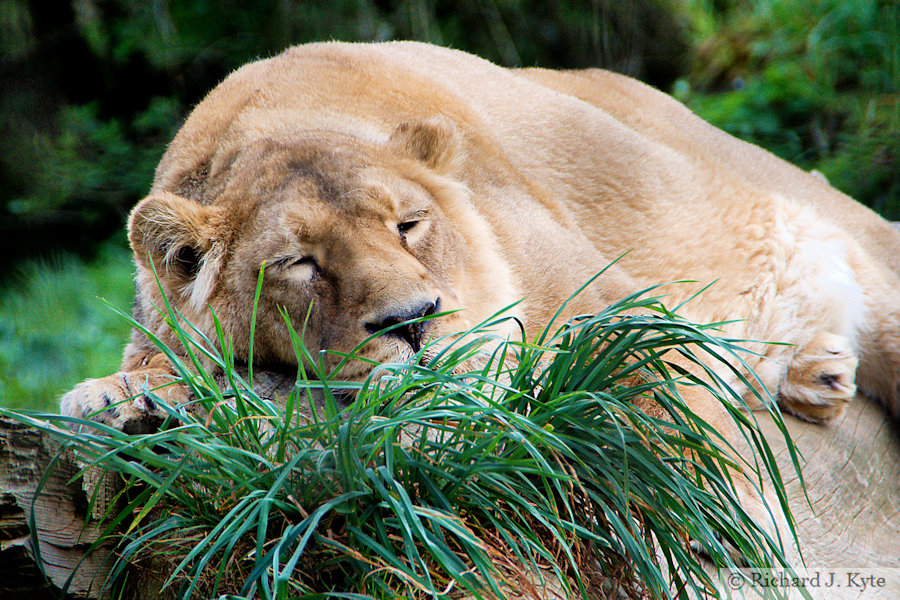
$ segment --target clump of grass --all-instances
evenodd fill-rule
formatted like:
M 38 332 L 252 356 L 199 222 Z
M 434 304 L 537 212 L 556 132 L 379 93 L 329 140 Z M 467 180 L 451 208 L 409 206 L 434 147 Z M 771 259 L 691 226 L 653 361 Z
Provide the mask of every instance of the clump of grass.
M 283 405 L 261 398 L 236 368 L 226 340 L 208 340 L 168 308 L 168 320 L 189 352 L 186 361 L 164 347 L 195 395 L 196 406 L 166 406 L 173 419 L 156 434 L 128 435 L 97 424 L 76 434 L 61 425 L 86 425 L 65 417 L 19 418 L 50 429 L 89 462 L 120 473 L 126 482 L 107 532 L 120 537 L 114 576 L 123 576 L 130 562 L 149 562 L 165 571 L 165 584 L 183 598 L 283 598 L 508 597 L 543 597 L 545 586 L 569 597 L 686 597 L 714 587 L 689 541 L 696 540 L 718 564 L 734 567 L 725 539 L 755 567 L 785 566 L 779 541 L 771 539 L 741 508 L 730 480 L 734 459 L 726 441 L 683 402 L 674 383 L 681 376 L 665 362 L 671 350 L 694 362 L 735 355 L 740 347 L 670 313 L 656 298 L 637 294 L 594 316 L 580 317 L 528 344 L 491 339 L 492 320 L 437 352 L 427 363 L 379 364 L 367 380 L 356 384 L 334 380 L 295 338 L 300 377 Z M 783 508 L 787 509 L 782 484 L 770 450 L 746 416 L 728 402 L 729 391 L 708 372 L 712 385 L 693 380 L 719 396 L 756 453 L 751 462 L 774 481 Z M 650 401 L 664 409 L 665 419 L 640 409 Z M 214 385 L 217 368 L 226 374 L 226 390 Z M 348 392 L 355 397 L 346 407 L 338 399 Z M 151 389 L 144 392 L 164 407 Z

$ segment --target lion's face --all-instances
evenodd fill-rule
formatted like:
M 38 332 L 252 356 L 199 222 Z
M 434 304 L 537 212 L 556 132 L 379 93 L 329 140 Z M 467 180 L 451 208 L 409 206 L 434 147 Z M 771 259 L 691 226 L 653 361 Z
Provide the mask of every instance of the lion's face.
M 443 124 L 427 123 L 393 136 L 385 147 L 331 134 L 310 135 L 289 141 L 247 140 L 213 160 L 203 203 L 166 193 L 152 195 L 137 206 L 130 221 L 130 235 L 139 267 L 139 289 L 156 299 L 151 259 L 169 299 L 212 340 L 216 336 L 210 310 L 217 316 L 239 359 L 247 357 L 254 296 L 261 268 L 264 274 L 256 319 L 254 358 L 263 363 L 296 364 L 297 358 L 286 321 L 301 335 L 305 346 L 314 355 L 325 349 L 324 364 L 330 370 L 355 348 L 362 359 L 343 366 L 340 376 L 357 380 L 371 370 L 372 364 L 409 359 L 428 341 L 467 327 L 463 313 L 397 327 L 365 344 L 368 337 L 408 320 L 463 308 L 453 283 L 467 266 L 461 235 L 445 211 L 464 200 L 465 191 L 439 172 L 449 159 L 453 131 L 443 131 Z

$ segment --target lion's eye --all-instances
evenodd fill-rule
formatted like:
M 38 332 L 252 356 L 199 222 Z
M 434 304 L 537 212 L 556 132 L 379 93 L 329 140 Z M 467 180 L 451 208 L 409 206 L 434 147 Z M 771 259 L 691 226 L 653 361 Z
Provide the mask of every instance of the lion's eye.
M 409 212 L 404 215 L 395 226 L 398 233 L 404 243 L 414 245 L 425 235 L 429 228 L 430 223 L 427 210 L 418 210 L 413 212 Z
M 304 256 L 297 259 L 290 263 L 290 266 L 295 266 L 310 267 L 314 269 L 314 270 L 318 270 L 319 268 L 318 262 L 316 261 L 315 257 L 311 256 Z
M 273 265 L 277 265 L 284 269 L 288 269 L 292 272 L 299 272 L 304 274 L 304 276 L 312 276 L 320 271 L 320 267 L 315 257 L 311 255 L 301 256 L 302 257 L 290 256 L 284 256 L 273 261 Z
M 404 236 L 417 226 L 421 222 L 418 220 L 410 220 L 398 224 L 397 228 L 402 237 Z

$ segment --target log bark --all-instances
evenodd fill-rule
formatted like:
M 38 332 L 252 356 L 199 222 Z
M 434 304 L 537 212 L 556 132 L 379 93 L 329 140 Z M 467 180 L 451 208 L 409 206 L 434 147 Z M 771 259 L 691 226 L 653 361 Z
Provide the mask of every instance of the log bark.
M 806 589 L 814 600 L 895 600 L 900 598 L 900 423 L 889 417 L 881 405 L 865 397 L 857 397 L 841 418 L 826 426 L 808 423 L 789 416 L 784 417 L 790 436 L 801 455 L 800 465 L 804 480 L 806 493 L 793 467 L 782 436 L 770 419 L 760 419 L 760 426 L 774 452 L 784 480 L 791 510 L 796 521 L 799 544 L 805 569 L 801 574 L 818 578 L 823 585 L 812 585 Z M 860 576 L 876 579 L 879 586 L 861 589 L 857 584 Z
M 878 569 L 889 576 L 888 587 L 872 598 L 900 598 L 900 429 L 876 403 L 859 397 L 840 420 L 828 426 L 813 425 L 785 416 L 791 436 L 801 453 L 809 503 L 794 472 L 782 437 L 771 422 L 761 418 L 759 424 L 773 448 L 785 479 L 806 565 L 814 569 Z M 78 467 L 70 455 L 62 455 L 48 474 L 48 464 L 58 451 L 58 445 L 37 430 L 10 419 L 0 418 L 0 597 L 4 600 L 39 600 L 60 598 L 59 591 L 77 566 L 65 600 L 97 599 L 109 568 L 110 548 L 103 548 L 85 559 L 84 552 L 97 537 L 100 521 L 86 513 L 88 501 L 79 483 L 67 483 Z M 135 600 L 157 598 L 154 574 L 132 573 L 133 581 L 145 582 L 128 588 L 125 597 Z M 823 599 L 858 598 L 858 591 L 829 589 Z M 44 473 L 47 479 L 40 494 L 35 492 Z M 39 541 L 39 558 L 32 543 L 32 533 Z M 41 563 L 48 577 L 41 576 Z
M 85 513 L 89 504 L 79 482 L 69 483 L 78 468 L 72 454 L 65 453 L 53 461 L 59 454 L 59 444 L 38 430 L 13 420 L 0 417 L 0 598 L 7 600 L 56 600 L 70 578 L 66 600 L 100 597 L 100 589 L 109 572 L 110 564 L 108 560 L 111 549 L 107 546 L 89 555 L 85 554 L 91 544 L 96 541 L 101 530 L 101 523 Z

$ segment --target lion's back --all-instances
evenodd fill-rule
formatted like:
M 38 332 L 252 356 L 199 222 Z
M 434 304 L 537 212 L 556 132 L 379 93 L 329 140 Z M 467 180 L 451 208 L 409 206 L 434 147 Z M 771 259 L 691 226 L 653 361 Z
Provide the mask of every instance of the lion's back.
M 739 141 L 704 122 L 676 101 L 630 78 L 598 70 L 560 72 L 535 69 L 509 70 L 460 51 L 414 42 L 363 44 L 328 42 L 294 47 L 275 57 L 246 65 L 227 78 L 197 107 L 171 145 L 159 166 L 153 190 L 198 195 L 205 177 L 229 144 L 240 147 L 254 137 L 290 137 L 296 130 L 320 128 L 341 131 L 377 144 L 382 143 L 401 122 L 444 115 L 464 134 L 466 185 L 494 204 L 490 209 L 502 219 L 514 219 L 524 205 L 571 234 L 577 229 L 602 249 L 645 247 L 648 256 L 662 249 L 643 241 L 647 228 L 670 232 L 669 237 L 695 236 L 700 246 L 706 246 L 708 235 L 741 236 L 740 213 L 764 212 L 773 194 L 810 207 L 833 225 L 846 230 L 872 255 L 900 274 L 900 237 L 878 216 L 826 184 L 755 146 Z M 683 231 L 686 212 L 701 226 Z M 608 228 L 609 223 L 635 223 L 633 228 Z M 728 189 L 728 194 L 709 193 L 717 189 Z

